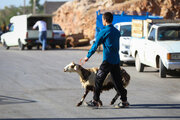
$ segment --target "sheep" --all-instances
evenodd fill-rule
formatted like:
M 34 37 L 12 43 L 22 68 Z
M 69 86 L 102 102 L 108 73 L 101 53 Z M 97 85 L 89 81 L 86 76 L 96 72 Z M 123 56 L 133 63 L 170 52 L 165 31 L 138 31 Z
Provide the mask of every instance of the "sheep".
M 76 64 L 73 62 L 72 62 L 65 67 L 64 68 L 64 72 L 75 72 L 79 74 L 80 78 L 80 82 L 85 90 L 84 95 L 83 95 L 81 100 L 80 101 L 76 106 L 78 106 L 82 105 L 83 102 L 85 98 L 89 92 L 89 91 L 93 91 L 94 90 L 95 82 L 95 77 L 98 70 L 98 68 L 94 68 L 86 69 L 81 66 L 82 65 Z M 108 90 L 107 91 L 113 88 L 114 88 L 114 87 L 112 79 L 111 74 L 109 73 L 104 81 L 102 90 L 101 91 L 101 92 L 104 91 Z M 125 87 L 129 84 L 130 80 L 130 77 L 128 73 L 122 68 L 119 69 L 121 69 L 121 73 L 123 82 L 123 86 Z M 113 105 L 120 95 L 117 92 L 115 96 L 112 100 L 111 103 L 111 105 Z M 100 99 L 99 104 L 101 106 L 102 106 L 102 102 Z

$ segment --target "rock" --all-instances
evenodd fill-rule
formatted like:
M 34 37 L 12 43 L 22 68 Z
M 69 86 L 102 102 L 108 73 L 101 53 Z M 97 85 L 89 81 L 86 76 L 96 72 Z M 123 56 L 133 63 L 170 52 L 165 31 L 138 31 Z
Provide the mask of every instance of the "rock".
M 66 35 L 69 35 L 83 33 L 84 36 L 90 39 L 93 39 L 95 34 L 96 20 L 96 11 L 99 10 L 113 10 L 124 11 L 129 14 L 134 15 L 142 15 L 146 13 L 147 12 L 152 13 L 152 15 L 158 15 L 162 16 L 166 19 L 180 19 L 180 4 L 179 0 L 76 0 L 65 3 L 64 5 L 63 5 L 54 13 L 55 15 L 53 18 L 53 22 L 61 25 L 62 29 L 65 31 Z

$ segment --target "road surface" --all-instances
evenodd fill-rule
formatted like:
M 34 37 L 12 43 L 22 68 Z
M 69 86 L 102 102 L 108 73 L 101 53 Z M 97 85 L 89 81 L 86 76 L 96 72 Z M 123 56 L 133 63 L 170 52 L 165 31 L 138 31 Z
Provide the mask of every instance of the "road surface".
M 167 78 L 159 78 L 157 70 L 149 67 L 145 68 L 145 72 L 139 73 L 136 71 L 134 66 L 123 66 L 131 76 L 131 80 L 129 86 L 127 87 L 128 93 L 128 100 L 131 104 L 129 108 L 123 109 L 115 109 L 114 106 L 109 105 L 111 100 L 115 94 L 114 90 L 102 93 L 101 96 L 104 106 L 98 109 L 94 109 L 88 108 L 83 105 L 77 108 L 76 105 L 80 100 L 84 91 L 79 81 L 79 76 L 75 73 L 64 73 L 63 68 L 68 64 L 73 61 L 76 63 L 87 54 L 88 51 L 71 49 L 59 50 L 50 50 L 46 51 L 36 50 L 27 50 L 21 51 L 16 48 L 10 48 L 10 50 L 4 50 L 0 45 L 0 120 L 61 120 L 65 119 L 76 120 L 93 120 L 97 119 L 99 120 L 103 119 L 107 120 L 110 119 L 115 120 L 119 119 L 132 120 L 136 119 L 145 120 L 180 120 L 180 76 L 167 76 Z M 87 68 L 92 67 L 98 67 L 102 60 L 102 54 L 95 53 L 83 67 Z M 89 93 L 85 101 L 91 101 L 93 93 Z M 118 104 L 119 100 L 114 104 Z

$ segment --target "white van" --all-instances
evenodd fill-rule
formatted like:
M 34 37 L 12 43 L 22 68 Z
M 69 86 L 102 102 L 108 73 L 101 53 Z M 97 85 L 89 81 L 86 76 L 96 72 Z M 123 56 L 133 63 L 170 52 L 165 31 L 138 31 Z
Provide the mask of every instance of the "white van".
M 120 46 L 119 52 L 121 63 L 126 62 L 133 62 L 135 61 L 131 54 L 130 50 L 131 36 L 131 28 L 132 22 L 119 22 L 121 23 L 117 23 L 113 26 L 119 30 L 121 35 L 119 39 L 120 40 L 119 44 L 120 43 L 119 47 Z
M 11 27 L 10 28 L 9 32 L 6 33 L 1 36 L 1 41 L 3 45 L 6 49 L 9 49 L 9 47 L 18 46 L 19 46 L 20 50 L 24 50 L 25 47 L 29 48 L 27 49 L 32 49 L 33 46 L 39 46 L 40 43 L 38 39 L 39 33 L 38 29 L 34 30 L 32 28 L 35 23 L 39 20 L 44 20 L 47 24 L 47 44 L 51 45 L 53 44 L 53 40 L 52 23 L 52 15 L 34 15 L 30 14 L 28 15 L 23 15 L 15 16 L 10 19 L 10 23 L 12 23 Z

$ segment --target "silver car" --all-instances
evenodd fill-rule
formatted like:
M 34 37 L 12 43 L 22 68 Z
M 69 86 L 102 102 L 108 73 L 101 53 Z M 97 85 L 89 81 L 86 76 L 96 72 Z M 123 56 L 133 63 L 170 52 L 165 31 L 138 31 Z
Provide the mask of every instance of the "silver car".
M 53 48 L 55 48 L 56 45 L 58 45 L 63 49 L 64 49 L 65 43 L 65 34 L 63 30 L 61 28 L 59 24 L 53 24 L 52 28 L 53 30 L 53 32 L 54 44 L 50 46 Z

